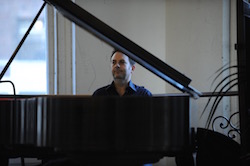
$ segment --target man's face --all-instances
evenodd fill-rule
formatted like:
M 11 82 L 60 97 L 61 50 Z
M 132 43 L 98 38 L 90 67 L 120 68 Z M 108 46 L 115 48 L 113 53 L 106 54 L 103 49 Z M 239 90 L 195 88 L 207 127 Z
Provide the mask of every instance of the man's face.
M 120 52 L 115 52 L 112 57 L 111 60 L 112 73 L 114 80 L 119 80 L 128 82 L 129 81 L 130 81 L 132 73 L 135 67 L 136 66 L 131 66 L 130 61 L 129 63 L 129 58 L 127 56 Z

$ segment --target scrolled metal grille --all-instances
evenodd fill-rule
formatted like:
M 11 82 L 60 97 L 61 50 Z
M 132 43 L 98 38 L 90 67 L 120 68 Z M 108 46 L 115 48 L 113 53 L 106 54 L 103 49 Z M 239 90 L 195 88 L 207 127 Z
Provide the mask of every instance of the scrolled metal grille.
M 224 121 L 220 123 L 219 127 L 222 129 L 226 129 L 229 128 L 229 130 L 227 134 L 228 137 L 232 139 L 235 139 L 237 134 L 238 135 L 240 136 L 240 131 L 239 127 L 233 124 L 232 122 L 232 118 L 240 113 L 238 112 L 236 112 L 232 114 L 229 118 L 222 116 L 218 116 L 213 119 L 212 124 L 213 131 L 216 131 L 215 124 L 215 122 L 219 119 L 223 119 Z

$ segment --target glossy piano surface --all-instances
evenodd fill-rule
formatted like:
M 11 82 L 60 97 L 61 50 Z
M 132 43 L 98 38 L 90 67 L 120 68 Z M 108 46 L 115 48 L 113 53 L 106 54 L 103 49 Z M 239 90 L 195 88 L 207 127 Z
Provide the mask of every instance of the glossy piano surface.
M 22 154 L 24 150 L 27 156 L 31 155 L 45 155 L 33 152 L 39 148 L 41 153 L 46 148 L 50 149 L 50 153 L 54 153 L 86 155 L 94 157 L 108 155 L 133 156 L 131 155 L 144 156 L 148 159 L 157 160 L 164 156 L 174 156 L 190 146 L 189 106 L 189 96 L 185 95 L 179 96 L 130 97 L 102 97 L 80 96 L 32 96 L 18 97 L 15 102 L 13 97 L 8 98 L 2 97 L 0 101 L 1 134 L 0 145 L 7 148 L 19 149 L 15 152 Z M 2 126 L 8 126 L 6 129 Z

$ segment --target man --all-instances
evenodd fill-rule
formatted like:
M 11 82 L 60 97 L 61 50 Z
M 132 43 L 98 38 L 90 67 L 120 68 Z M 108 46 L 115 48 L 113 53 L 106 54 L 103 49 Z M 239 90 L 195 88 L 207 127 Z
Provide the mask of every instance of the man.
M 112 53 L 111 60 L 111 65 L 112 69 L 113 81 L 111 84 L 98 89 L 93 93 L 93 96 L 126 96 L 130 95 L 139 96 L 152 96 L 151 92 L 142 86 L 139 86 L 132 83 L 131 78 L 132 74 L 135 69 L 135 62 L 127 56 L 121 52 L 116 50 Z

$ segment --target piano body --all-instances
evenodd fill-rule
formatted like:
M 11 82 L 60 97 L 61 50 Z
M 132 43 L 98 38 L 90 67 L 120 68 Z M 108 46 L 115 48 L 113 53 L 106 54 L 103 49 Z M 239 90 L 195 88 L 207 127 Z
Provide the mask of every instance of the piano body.
M 192 144 L 192 134 L 189 124 L 189 103 L 190 97 L 196 98 L 201 94 L 196 90 L 188 85 L 192 81 L 154 56 L 84 10 L 69 0 L 44 0 L 51 5 L 52 5 L 66 17 L 81 27 L 92 33 L 112 46 L 122 51 L 137 62 L 164 80 L 185 93 L 178 95 L 143 97 L 96 97 L 76 95 L 50 95 L 24 96 L 18 95 L 8 96 L 4 95 L 0 96 L 0 155 L 7 158 L 14 157 L 35 157 L 43 159 L 52 158 L 56 156 L 64 156 L 76 158 L 86 163 L 92 164 L 97 162 L 102 163 L 130 163 L 139 164 L 156 162 L 164 156 L 176 156 L 191 148 Z M 1 74 L 2 77 L 5 70 Z
M 174 156 L 186 149 L 190 148 L 191 142 L 190 138 L 189 117 L 189 95 L 177 96 L 139 97 L 101 97 L 81 96 L 78 95 L 74 96 L 47 96 L 19 97 L 15 100 L 10 98 L 1 99 L 0 109 L 1 125 L 1 154 L 13 157 L 18 156 L 27 157 L 49 158 L 56 155 L 79 156 L 86 162 L 97 162 L 105 163 L 106 160 L 108 163 L 116 161 L 134 163 L 132 162 L 149 163 L 157 162 L 161 158 L 165 156 Z M 16 106 L 16 110 L 11 108 Z

